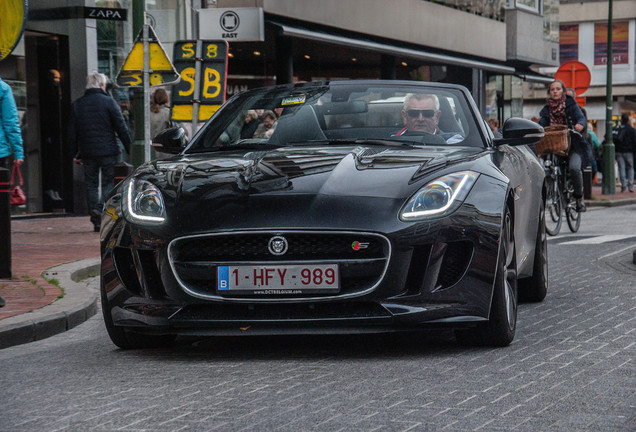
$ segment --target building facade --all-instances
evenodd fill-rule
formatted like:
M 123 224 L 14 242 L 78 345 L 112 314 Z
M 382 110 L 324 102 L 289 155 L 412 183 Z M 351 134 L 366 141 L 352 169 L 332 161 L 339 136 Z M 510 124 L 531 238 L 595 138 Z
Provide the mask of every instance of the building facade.
M 523 82 L 545 82 L 549 79 L 537 72 L 537 66 L 558 67 L 559 7 L 558 0 L 350 0 L 124 0 L 30 0 L 29 17 L 22 42 L 10 57 L 0 64 L 0 73 L 14 86 L 24 124 L 28 204 L 26 212 L 85 212 L 83 168 L 72 163 L 73 155 L 66 142 L 66 128 L 71 102 L 83 94 L 86 74 L 96 70 L 114 79 L 131 49 L 145 14 L 170 58 L 176 41 L 197 38 L 222 24 L 209 16 L 212 9 L 256 9 L 262 15 L 262 37 L 248 40 L 236 40 L 229 31 L 221 34 L 229 43 L 226 97 L 250 88 L 269 84 L 316 80 L 372 78 L 437 81 L 459 83 L 470 89 L 486 117 L 504 118 L 523 115 Z M 135 118 L 135 105 L 140 103 L 133 90 L 114 86 L 108 90 L 119 104 L 132 132 L 141 124 Z
M 605 136 L 607 65 L 607 38 L 609 7 L 609 1 L 588 0 L 584 1 L 561 0 L 559 15 L 560 33 L 559 65 L 572 61 L 578 61 L 586 65 L 592 75 L 589 88 L 578 95 L 587 112 L 588 118 L 595 127 L 600 140 Z M 636 122 L 636 2 L 632 0 L 613 0 L 612 27 L 612 114 L 614 123 L 618 121 L 622 113 L 628 114 L 632 119 L 632 123 Z M 545 102 L 547 88 L 543 85 L 534 83 L 527 86 L 525 94 L 524 115 L 529 118 L 537 114 Z M 553 67 L 541 69 L 547 75 L 554 75 L 558 69 Z

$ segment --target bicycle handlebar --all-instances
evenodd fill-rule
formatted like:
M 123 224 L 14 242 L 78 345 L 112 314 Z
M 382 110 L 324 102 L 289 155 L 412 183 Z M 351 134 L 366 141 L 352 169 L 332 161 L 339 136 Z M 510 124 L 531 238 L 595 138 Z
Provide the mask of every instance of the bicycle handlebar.
M 579 132 L 577 131 L 573 128 L 568 128 L 568 132 L 571 133 L 575 134 L 582 138 L 584 136 Z

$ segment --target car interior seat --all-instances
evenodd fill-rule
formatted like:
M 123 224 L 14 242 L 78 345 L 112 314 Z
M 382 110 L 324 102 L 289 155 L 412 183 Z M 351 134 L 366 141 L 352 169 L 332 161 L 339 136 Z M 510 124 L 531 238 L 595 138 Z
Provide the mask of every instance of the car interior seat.
M 292 142 L 300 142 L 316 140 L 325 140 L 327 139 L 318 121 L 315 111 L 311 105 L 303 105 L 295 112 L 287 114 L 285 111 L 279 119 L 275 129 L 268 143 L 275 144 L 284 144 Z
M 455 132 L 462 133 L 464 132 L 462 128 L 459 124 L 455 117 L 453 110 L 447 98 L 443 96 L 439 96 L 440 108 L 441 114 L 438 125 L 440 129 L 444 132 Z

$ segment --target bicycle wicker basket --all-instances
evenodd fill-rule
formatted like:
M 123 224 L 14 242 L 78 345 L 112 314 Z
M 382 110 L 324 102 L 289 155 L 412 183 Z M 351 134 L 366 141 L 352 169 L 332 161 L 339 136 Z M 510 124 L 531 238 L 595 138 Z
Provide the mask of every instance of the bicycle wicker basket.
M 545 134 L 544 138 L 534 146 L 538 154 L 553 153 L 560 155 L 567 155 L 569 148 L 569 140 L 568 129 L 566 125 L 553 125 L 544 127 Z

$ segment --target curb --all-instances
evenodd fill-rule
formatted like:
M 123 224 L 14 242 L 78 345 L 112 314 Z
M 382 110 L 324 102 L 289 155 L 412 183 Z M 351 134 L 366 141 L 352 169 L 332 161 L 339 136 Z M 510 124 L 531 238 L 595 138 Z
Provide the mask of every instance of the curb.
M 64 290 L 65 296 L 48 305 L 34 311 L 0 320 L 0 349 L 40 340 L 66 331 L 86 321 L 97 312 L 97 302 L 99 294 L 97 290 L 89 288 L 88 279 L 98 276 L 100 271 L 100 258 L 91 258 L 60 265 L 53 267 L 42 272 L 43 278 L 49 281 L 55 279 Z
M 636 204 L 636 198 L 626 198 L 628 199 L 606 200 L 585 200 L 586 206 L 591 207 L 612 207 L 626 205 Z

